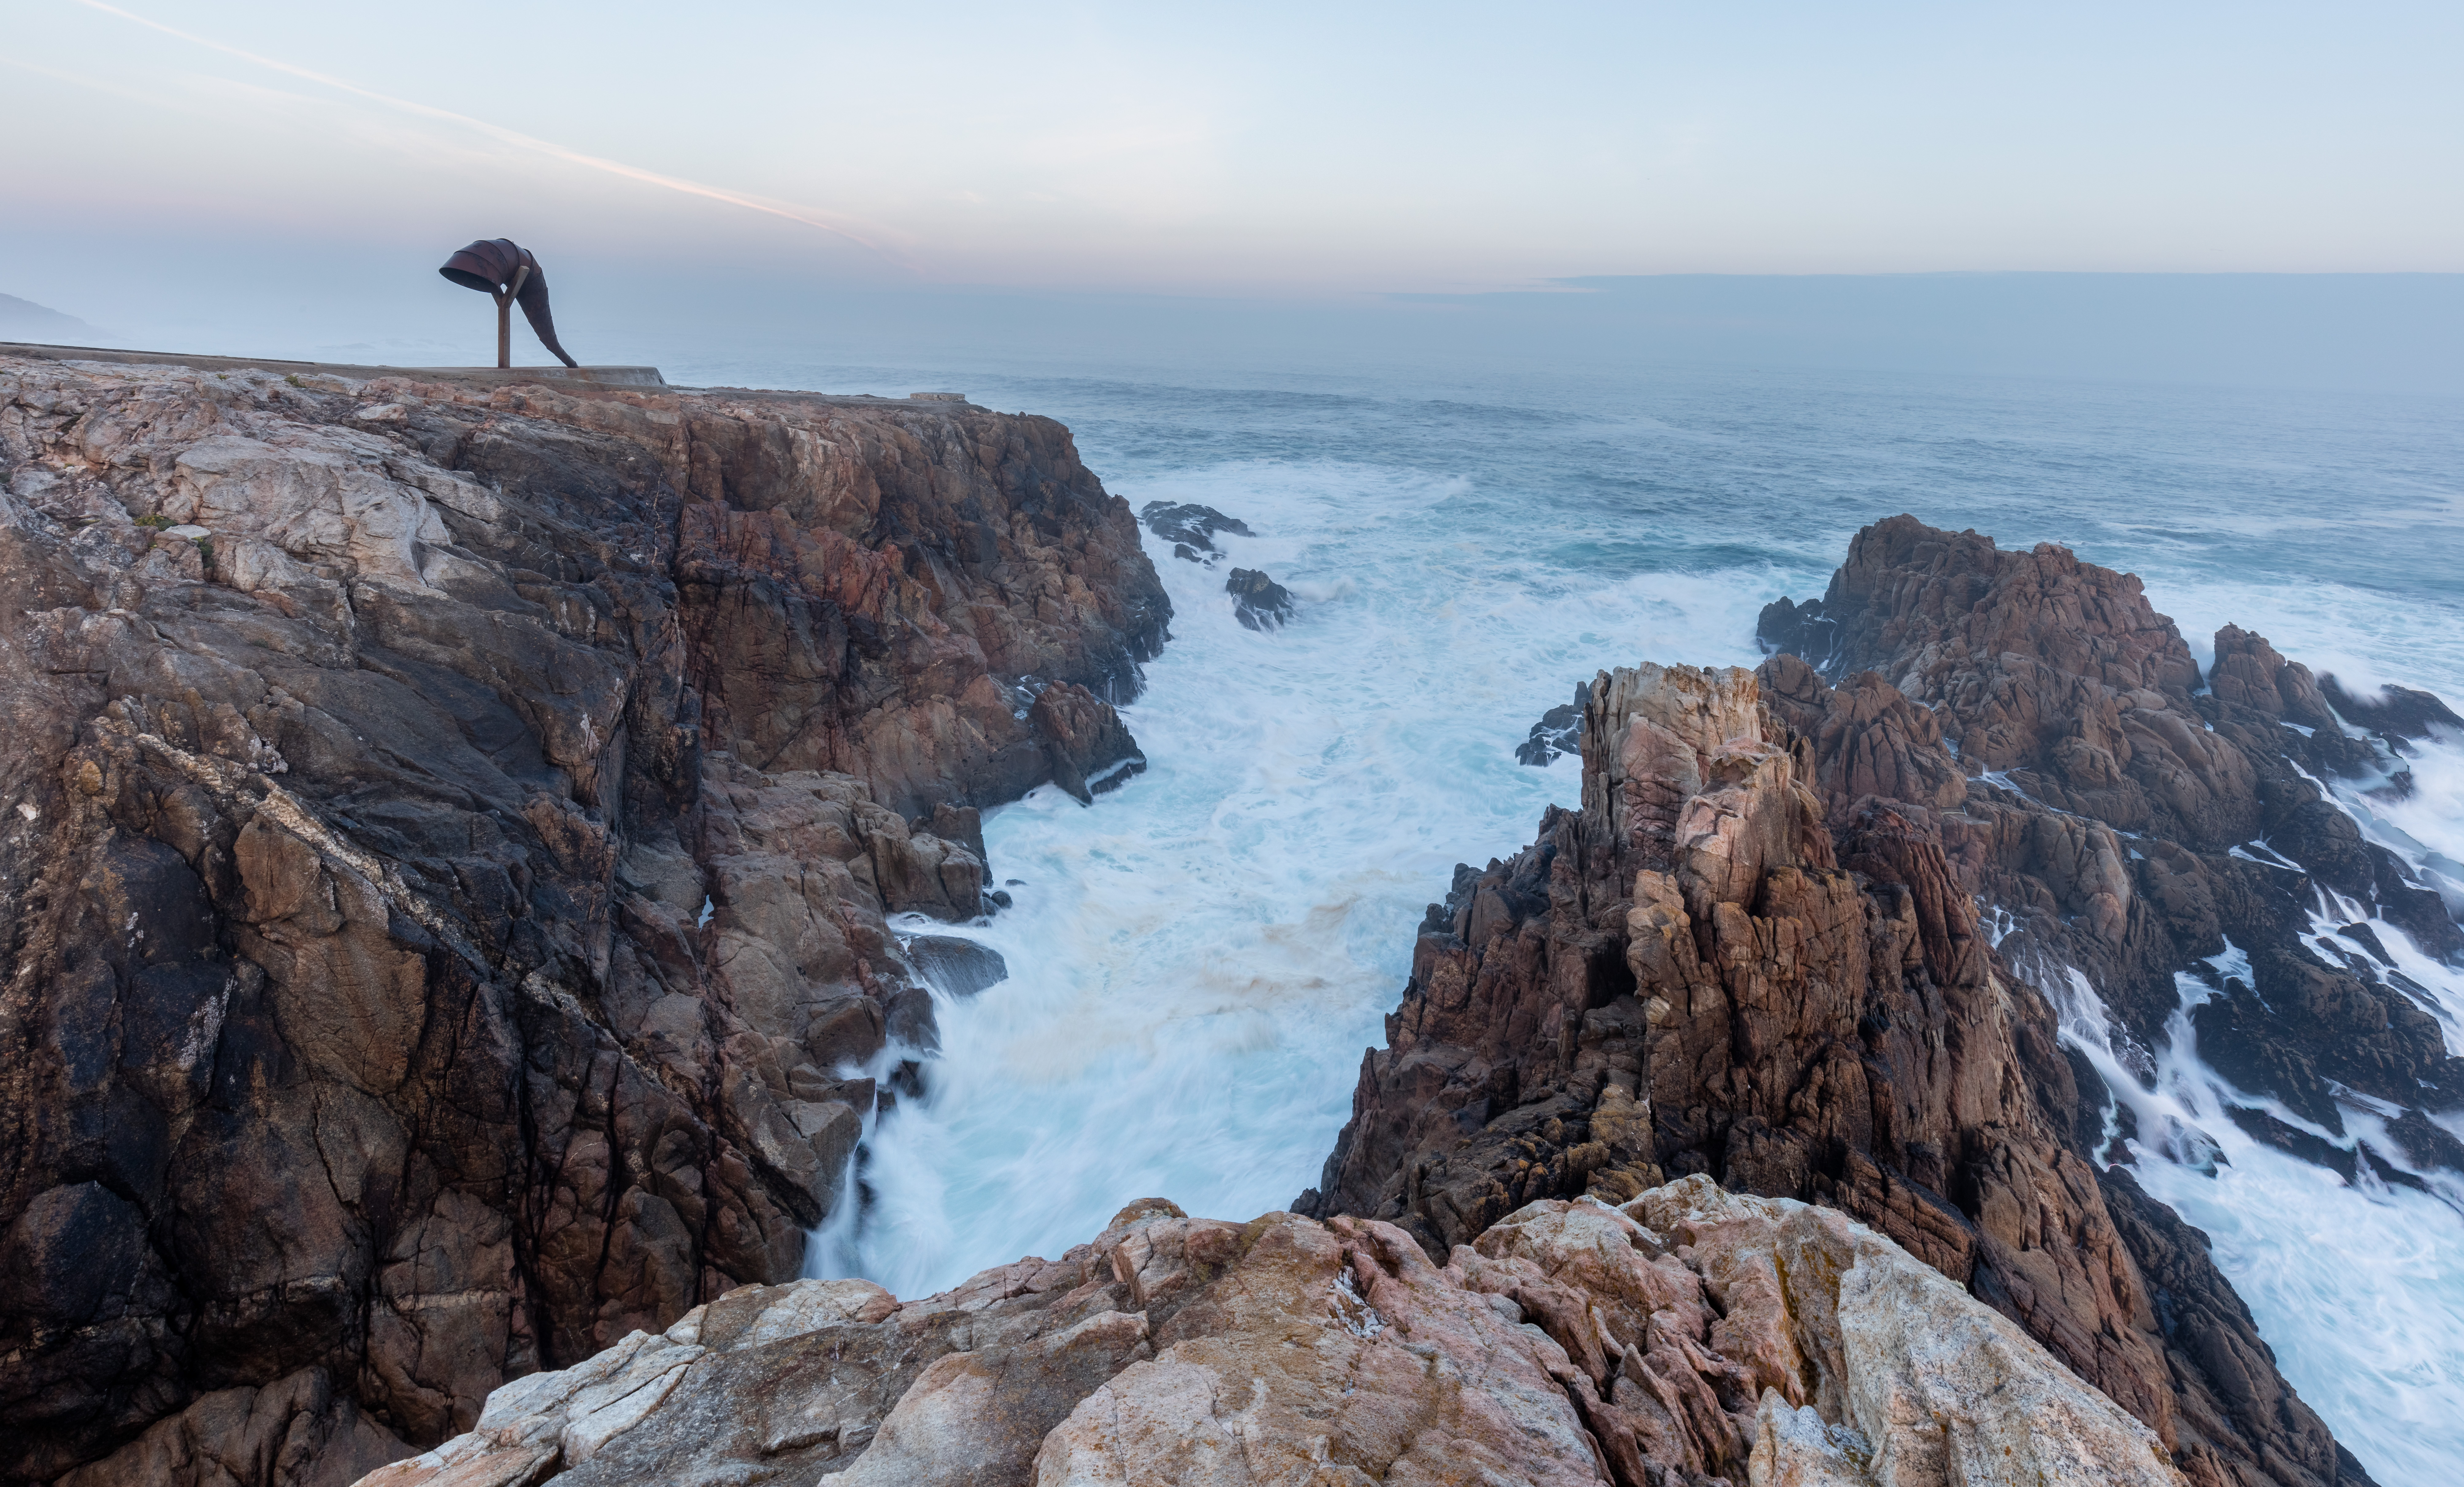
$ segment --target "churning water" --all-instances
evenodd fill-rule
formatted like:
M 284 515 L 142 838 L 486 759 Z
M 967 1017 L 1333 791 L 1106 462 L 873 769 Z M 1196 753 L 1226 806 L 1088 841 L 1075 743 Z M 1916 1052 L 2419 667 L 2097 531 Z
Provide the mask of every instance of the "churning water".
M 1089 464 L 1129 501 L 1202 501 L 1251 525 L 1211 570 L 1147 543 L 1177 606 L 1172 639 L 1128 716 L 1152 768 L 1087 809 L 1047 787 L 986 821 L 993 872 L 1016 905 L 964 933 L 1002 952 L 1011 979 L 971 999 L 944 998 L 929 1089 L 876 1123 L 854 1202 L 813 1248 L 817 1269 L 864 1274 L 913 1296 L 1026 1253 L 1056 1255 L 1141 1195 L 1232 1219 L 1285 1206 L 1314 1182 L 1404 978 L 1416 923 L 1459 859 L 1480 863 L 1528 843 L 1544 805 L 1576 803 L 1577 764 L 1522 767 L 1510 749 L 1595 669 L 1642 661 L 1754 664 L 1753 616 L 1769 598 L 1818 594 L 1858 526 L 1899 511 L 2018 546 L 2057 540 L 2092 561 L 2138 572 L 2204 658 L 2214 628 L 2236 621 L 2348 683 L 2398 679 L 2464 702 L 2464 409 L 2445 401 L 2006 380 L 1765 373 L 1214 375 L 1149 370 L 1080 377 L 795 365 L 777 359 L 671 367 L 681 380 L 896 392 L 941 386 L 1068 421 Z M 2388 1487 L 2453 1479 L 2464 1430 L 2464 1200 L 2345 1180 L 2244 1139 L 2182 1022 L 2152 1091 L 2131 1084 L 2142 1181 L 2209 1234 L 2291 1380 Z M 2464 877 L 2464 753 L 2433 748 L 2416 766 L 2420 794 L 2393 808 L 2353 797 L 2377 838 Z M 1297 620 L 1277 634 L 1241 629 L 1221 587 L 1231 566 L 1265 568 L 1301 599 Z M 2464 978 L 2423 962 L 2413 969 L 2464 1051 Z M 2066 995 L 2070 1036 L 2114 1072 L 2092 987 Z

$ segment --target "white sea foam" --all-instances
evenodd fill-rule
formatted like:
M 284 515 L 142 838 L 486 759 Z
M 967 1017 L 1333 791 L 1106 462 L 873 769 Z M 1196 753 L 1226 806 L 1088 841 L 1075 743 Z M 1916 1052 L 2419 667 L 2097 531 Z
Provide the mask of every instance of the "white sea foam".
M 2453 1406 L 2464 1393 L 2464 1262 L 2457 1207 L 2464 1199 L 2453 1174 L 2431 1172 L 2436 1195 L 2388 1185 L 2362 1163 L 2354 1182 L 2252 1139 L 2233 1121 L 2228 1105 L 2259 1109 L 2346 1150 L 2365 1141 L 2382 1160 L 2402 1158 L 2366 1099 L 2343 1101 L 2344 1135 L 2330 1133 L 2275 1101 L 2240 1092 L 2200 1060 L 2189 1013 L 2211 992 L 2197 977 L 2182 976 L 2183 1007 L 2170 1018 L 2152 1080 L 2144 1083 L 2113 1050 L 2103 1007 L 2085 978 L 2073 971 L 2054 988 L 2065 1040 L 2083 1052 L 2136 1119 L 2137 1136 L 2128 1144 L 2142 1187 L 2211 1237 L 2214 1259 L 2247 1303 L 2287 1377 L 2382 1482 L 2430 1485 L 2453 1480 L 2454 1462 L 2464 1461 L 2464 1418 Z M 2248 961 L 2231 948 L 2213 961 L 2221 975 L 2248 977 Z
M 1137 1196 L 1166 1195 L 1193 1211 L 1245 1216 L 1287 1205 L 1310 1184 L 1346 1116 L 1358 1061 L 1399 994 L 1414 925 L 1460 859 L 1509 854 L 1529 842 L 1544 807 L 1578 789 L 1578 767 L 1526 768 L 1510 755 L 1531 721 L 1598 667 L 1637 658 L 1630 635 L 1661 633 L 1665 654 L 1749 663 L 1751 616 L 1763 594 L 1686 576 L 1550 593 L 1516 579 L 1510 548 L 1419 536 L 1461 483 L 1387 471 L 1282 464 L 1202 473 L 1138 490 L 1136 498 L 1199 500 L 1241 516 L 1262 536 L 1219 538 L 1230 560 L 1210 570 L 1148 544 L 1175 601 L 1174 640 L 1127 717 L 1151 763 L 1148 771 L 1087 808 L 1049 787 L 990 815 L 985 829 L 995 877 L 1011 884 L 1012 908 L 964 933 L 1002 952 L 1012 979 L 975 998 L 936 998 L 943 1041 L 925 1099 L 904 1101 L 871 1135 L 865 1179 L 873 1199 L 849 1254 L 844 1231 L 815 1250 L 818 1270 L 854 1268 L 906 1295 L 935 1288 L 1026 1252 L 1059 1254 Z M 1220 589 L 1231 565 L 1262 566 L 1307 594 L 1293 624 L 1266 635 L 1240 628 Z

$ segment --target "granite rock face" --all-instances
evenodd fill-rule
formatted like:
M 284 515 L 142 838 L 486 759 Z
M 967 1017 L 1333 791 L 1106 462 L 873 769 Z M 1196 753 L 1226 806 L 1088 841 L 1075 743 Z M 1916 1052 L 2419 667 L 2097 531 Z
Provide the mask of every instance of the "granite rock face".
M 573 1365 L 740 1286 L 789 1280 L 878 1099 L 868 1069 L 934 1042 L 930 1005 L 888 916 L 976 917 L 986 888 L 977 810 L 1133 745 L 1112 710 L 1164 637 L 1169 610 L 1125 503 L 1103 493 L 1058 424 L 950 403 L 731 392 L 560 391 L 0 360 L 1 925 L 11 949 L 0 1031 L 0 1476 L 10 1481 L 322 1483 L 467 1430 L 507 1378 Z
M 2364 842 L 2300 770 L 2367 766 L 2369 745 L 2307 719 L 2326 706 L 2310 674 L 2237 630 L 2218 637 L 2221 681 L 2209 692 L 2180 637 L 2128 579 L 2048 547 L 2018 555 L 1900 518 L 1865 530 L 1823 600 L 1767 610 L 1764 626 L 1825 661 L 1781 652 L 1755 673 L 1646 665 L 1597 677 L 1584 699 L 1582 809 L 1549 811 L 1533 847 L 1457 878 L 1421 928 L 1402 1002 L 1364 1063 L 1352 1119 L 1301 1210 L 1390 1221 L 1440 1256 L 1533 1200 L 1589 1194 L 1617 1203 L 1679 1173 L 1837 1209 L 1878 1230 L 1998 1310 L 2155 1432 L 2190 1481 L 2218 1484 L 2367 1480 L 2289 1387 L 2199 1237 L 2102 1162 L 2103 1087 L 2061 1044 L 2049 997 L 2076 966 L 2101 990 L 2143 1054 L 2183 996 L 2175 976 L 2233 945 L 2248 952 L 2267 996 L 2233 979 L 2197 1015 L 2202 1052 L 2243 1083 L 2335 1121 L 2329 1079 L 2416 1109 L 2452 1105 L 2455 1063 L 2400 985 L 2305 943 L 2311 878 L 2228 852 L 2272 836 L 2295 861 L 2342 863 L 2347 901 L 2448 954 L 2455 930 L 2434 897 Z M 2414 1162 L 2442 1160 L 2428 1134 Z
M 2010 1321 L 1870 1230 L 1819 1208 L 1727 1193 L 1699 1175 L 1614 1207 L 1590 1198 L 1529 1204 L 1437 1264 L 1393 1225 L 1271 1212 L 1243 1226 L 1190 1218 L 1160 1199 L 1133 1204 L 1090 1245 L 985 1272 L 953 1292 L 902 1305 L 860 1280 L 738 1290 L 655 1336 L 639 1332 L 586 1365 L 498 1389 L 473 1432 L 366 1477 L 366 1487 L 528 1482 L 797 1481 L 846 1487 L 1054 1487 L 1135 1483 L 1515 1483 L 1651 1487 L 1708 1483 L 2181 1483 L 2153 1432 L 2078 1379 Z

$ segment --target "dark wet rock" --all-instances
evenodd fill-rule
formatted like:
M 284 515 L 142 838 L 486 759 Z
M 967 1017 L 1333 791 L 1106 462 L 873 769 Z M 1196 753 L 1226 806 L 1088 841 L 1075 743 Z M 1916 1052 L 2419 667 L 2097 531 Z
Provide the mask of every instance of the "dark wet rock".
M 2388 1132 L 2401 1146 L 2408 1164 L 2416 1169 L 2443 1168 L 2464 1172 L 2464 1143 L 2444 1127 L 2431 1122 L 2416 1111 L 2408 1111 L 2387 1123 Z
M 1114 709 L 1083 688 L 1058 682 L 1039 693 L 1028 719 L 1046 746 L 1051 781 L 1085 804 L 1091 804 L 1093 794 L 1116 788 L 1146 768 L 1146 760 Z
M 2431 737 L 2434 730 L 2443 730 L 2453 737 L 2464 737 L 2464 720 L 2433 693 L 2389 684 L 2374 694 L 2353 694 L 2343 687 L 2332 674 L 2321 676 L 2318 684 L 2326 703 L 2346 721 L 2363 730 L 2387 738 L 2419 741 Z
M 2337 934 L 2367 951 L 2371 958 L 2383 965 L 2392 966 L 2394 963 L 2376 934 L 2366 923 L 2356 922 L 2342 926 Z
M 1788 653 L 1804 658 L 1814 665 L 1823 666 L 1837 644 L 1837 624 L 1824 615 L 1822 600 L 1810 600 L 1800 605 L 1783 597 L 1765 606 L 1757 618 L 1756 638 L 1764 655 Z
M 1225 588 L 1237 600 L 1236 616 L 1244 627 L 1254 631 L 1270 631 L 1290 620 L 1296 610 L 1290 593 L 1263 571 L 1234 568 Z
M 2126 1167 L 2113 1167 L 2096 1173 L 2106 1207 L 2150 1294 L 2168 1368 L 2176 1380 L 2194 1386 L 2197 1401 L 2212 1421 L 2205 1432 L 2212 1437 L 2267 1442 L 2276 1454 L 2266 1461 L 2244 1462 L 2203 1443 L 2176 1459 L 2192 1482 L 2314 1482 L 2336 1487 L 2375 1487 L 2374 1480 L 2301 1402 L 2278 1373 L 2272 1349 L 2260 1339 L 2248 1308 L 2213 1263 L 2210 1239 L 2143 1189 Z
M 907 940 L 906 948 L 919 974 L 951 996 L 973 996 L 1007 979 L 1009 973 L 1004 959 L 998 951 L 970 940 L 953 936 L 926 935 Z
M 1133 696 L 1170 613 L 1126 502 L 1104 493 L 1058 423 L 951 404 L 762 393 L 463 387 L 0 360 L 0 921 L 13 967 L 0 1001 L 0 1480 L 266 1486 L 340 1480 L 470 1427 L 488 1392 L 514 1376 L 569 1365 L 737 1287 L 795 1277 L 808 1229 L 830 1211 L 876 1090 L 836 1069 L 935 1040 L 930 999 L 896 953 L 886 914 L 972 919 L 985 898 L 979 808 L 1135 753 L 1111 699 Z M 1031 715 L 1006 679 L 1052 677 Z M 211 551 L 155 529 L 192 522 L 212 531 Z
M 1219 552 L 1212 539 L 1216 534 L 1226 533 L 1246 537 L 1255 535 L 1244 522 L 1201 504 L 1151 501 L 1140 509 L 1140 519 L 1159 539 L 1176 544 L 1175 556 L 1201 562 L 1201 555 Z
M 1526 766 L 1544 766 L 1560 757 L 1579 753 L 1583 701 L 1588 686 L 1577 686 L 1576 701 L 1550 709 L 1532 727 L 1526 742 L 1517 745 L 1515 751 L 1518 762 Z

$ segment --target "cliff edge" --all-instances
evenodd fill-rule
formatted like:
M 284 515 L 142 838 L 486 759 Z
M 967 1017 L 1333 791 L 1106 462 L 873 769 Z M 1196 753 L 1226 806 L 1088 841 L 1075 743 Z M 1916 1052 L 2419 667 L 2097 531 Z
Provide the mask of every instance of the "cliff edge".
M 807 1230 L 836 1204 L 886 1062 L 933 1046 L 930 1004 L 887 915 L 977 916 L 987 887 L 977 810 L 1052 779 L 1077 790 L 1135 751 L 1111 704 L 1131 698 L 1171 615 L 1128 508 L 1085 468 L 1061 424 L 949 401 L 501 387 L 0 359 L 0 928 L 11 952 L 0 1011 L 0 1474 L 10 1482 L 337 1482 L 468 1429 L 507 1378 L 578 1363 L 638 1328 L 658 1331 L 733 1287 L 795 1279 Z
M 473 1432 L 370 1476 L 363 1487 L 472 1487 L 552 1479 L 574 1486 L 769 1480 L 843 1487 L 1095 1487 L 1099 1484 L 1531 1484 L 1535 1487 L 1871 1487 L 1882 1483 L 2180 1486 L 2153 1433 L 2069 1372 L 2022 1331 L 1889 1241 L 1830 1210 L 1730 1194 L 1698 1175 L 1613 1207 L 1591 1197 L 1529 1204 L 1435 1264 L 1402 1231 L 1382 1222 L 1268 1213 L 1243 1225 L 1189 1217 L 1162 1199 L 1132 1204 L 1099 1235 L 1052 1262 L 1031 1256 L 906 1304 L 860 1279 L 738 1291 L 658 1335 L 636 1334 L 591 1364 L 500 1389 Z

